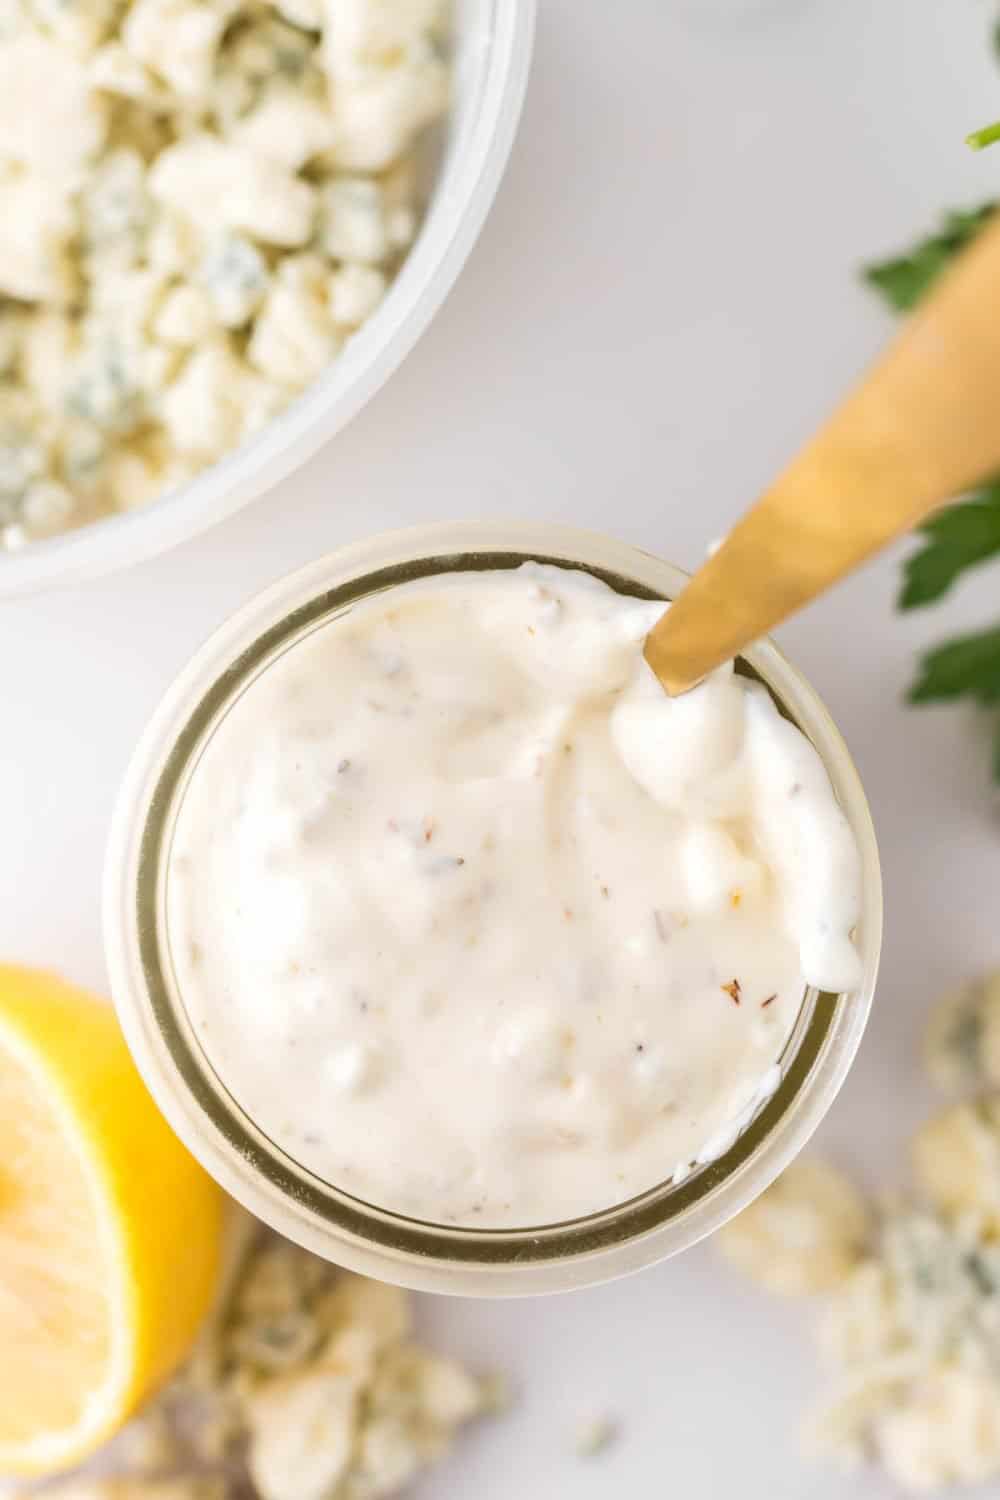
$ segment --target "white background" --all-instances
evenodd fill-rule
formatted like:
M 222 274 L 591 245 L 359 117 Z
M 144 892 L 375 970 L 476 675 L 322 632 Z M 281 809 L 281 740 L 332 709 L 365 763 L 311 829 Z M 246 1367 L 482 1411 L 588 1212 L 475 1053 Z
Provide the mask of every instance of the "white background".
M 210 629 L 263 583 L 341 542 L 374 530 L 428 519 L 521 515 L 605 528 L 690 566 L 801 441 L 888 333 L 889 321 L 854 276 L 859 261 L 905 242 L 947 206 L 977 202 L 1000 187 L 1000 155 L 966 153 L 963 133 L 1000 112 L 1000 83 L 985 42 L 994 9 L 981 0 L 640 0 L 544 0 L 537 54 L 523 125 L 506 182 L 473 259 L 436 323 L 396 377 L 352 426 L 291 481 L 236 519 L 175 553 L 107 582 L 6 607 L 0 617 L 0 954 L 58 967 L 81 982 L 103 986 L 98 894 L 103 841 L 116 786 L 139 730 L 166 683 Z M 434 1340 L 514 1373 L 521 1397 L 517 1412 L 469 1441 L 421 1493 L 445 1500 L 546 1500 L 559 1495 L 808 1500 L 892 1493 L 871 1474 L 845 1481 L 796 1457 L 795 1426 L 817 1383 L 804 1310 L 780 1305 L 740 1284 L 705 1248 L 619 1285 L 536 1304 L 424 1303 L 421 1314 Z M 997 618 L 998 573 L 982 575 L 939 611 L 903 621 L 892 613 L 897 560 L 883 559 L 780 633 L 792 656 L 821 690 L 847 736 L 868 789 L 884 853 L 888 919 L 883 974 L 870 1030 L 852 1077 L 821 1134 L 821 1144 L 874 1182 L 901 1172 L 908 1130 L 928 1106 L 916 1053 L 920 1023 L 942 986 L 1000 958 L 997 912 L 1000 829 L 988 790 L 986 745 L 960 711 L 906 710 L 900 701 L 918 646 L 951 630 Z M 604 1412 L 621 1418 L 621 1442 L 589 1462 L 572 1451 L 577 1423 Z

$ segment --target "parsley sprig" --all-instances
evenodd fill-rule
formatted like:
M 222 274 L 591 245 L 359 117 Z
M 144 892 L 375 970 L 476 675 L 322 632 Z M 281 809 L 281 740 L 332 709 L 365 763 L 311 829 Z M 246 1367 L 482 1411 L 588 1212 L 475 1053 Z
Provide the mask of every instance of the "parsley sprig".
M 882 294 L 894 311 L 905 313 L 913 308 L 956 254 L 968 244 L 985 224 L 996 205 L 990 201 L 977 208 L 949 213 L 938 230 L 919 242 L 904 254 L 866 267 L 863 273 L 866 281 Z
M 1000 708 L 1000 626 L 952 639 L 923 655 L 918 674 L 908 694 L 909 703 L 918 704 L 967 698 L 981 708 L 995 712 Z M 994 737 L 992 765 L 994 779 L 1000 783 L 1000 719 Z
M 975 131 L 966 137 L 966 144 L 976 151 L 1000 141 L 1000 120 Z M 1000 56 L 1000 21 L 994 25 L 992 36 L 993 51 L 995 55 Z
M 977 493 L 940 511 L 918 530 L 924 544 L 906 560 L 897 606 L 905 611 L 937 602 L 967 570 L 1000 556 L 1000 479 L 999 475 Z M 996 721 L 993 760 L 993 779 L 1000 784 L 1000 629 L 1000 625 L 948 640 L 923 655 L 907 698 L 915 704 L 965 699 L 994 714 Z M 940 229 L 914 246 L 909 252 L 864 269 L 865 280 L 884 296 L 895 312 L 907 312 L 920 300 L 955 254 L 974 238 L 993 212 L 993 203 L 947 215 Z
M 908 558 L 904 565 L 904 581 L 897 601 L 899 608 L 906 610 L 929 604 L 941 598 L 963 572 L 1000 554 L 1000 477 L 977 494 L 940 512 L 920 528 L 924 546 Z
M 966 144 L 976 151 L 1000 141 L 1000 120 L 970 133 L 966 138 Z

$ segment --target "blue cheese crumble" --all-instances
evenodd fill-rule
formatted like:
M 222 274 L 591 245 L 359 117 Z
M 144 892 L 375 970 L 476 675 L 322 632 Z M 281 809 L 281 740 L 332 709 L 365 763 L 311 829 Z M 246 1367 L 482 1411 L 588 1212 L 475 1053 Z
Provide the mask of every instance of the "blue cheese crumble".
M 448 107 L 448 0 L 7 0 L 0 8 L 0 309 L 0 552 L 147 502 L 191 478 L 266 423 L 321 372 L 378 307 L 415 234 L 420 202 L 413 156 L 418 136 Z
M 968 1094 L 925 1122 L 912 1141 L 913 1193 L 872 1204 L 861 1217 L 864 1201 L 850 1182 L 822 1163 L 795 1163 L 761 1198 L 721 1232 L 718 1243 L 726 1257 L 766 1288 L 793 1294 L 828 1293 L 819 1324 L 819 1346 L 833 1383 L 807 1425 L 808 1444 L 817 1454 L 851 1465 L 866 1461 L 880 1466 L 901 1490 L 924 1493 L 1000 1480 L 1000 1091 L 1000 975 L 993 972 L 966 983 L 944 998 L 935 1010 L 925 1040 L 925 1061 L 932 1082 L 947 1093 Z
M 414 1340 L 412 1300 L 403 1290 L 340 1271 L 290 1243 L 255 1232 L 250 1219 L 235 1216 L 228 1280 L 189 1363 L 91 1467 L 47 1489 L 48 1500 L 388 1500 L 433 1467 L 477 1420 L 497 1412 L 496 1380 L 478 1378 L 452 1358 L 430 1351 Z M 8 1500 L 32 1500 L 29 1492 L 17 1491 Z

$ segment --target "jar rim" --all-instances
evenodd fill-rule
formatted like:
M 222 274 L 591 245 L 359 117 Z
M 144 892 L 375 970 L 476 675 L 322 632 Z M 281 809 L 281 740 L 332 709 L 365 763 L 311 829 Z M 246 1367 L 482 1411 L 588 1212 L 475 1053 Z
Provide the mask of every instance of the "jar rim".
M 473 1229 L 422 1223 L 364 1203 L 326 1183 L 283 1151 L 248 1117 L 216 1074 L 196 1038 L 173 980 L 165 918 L 164 885 L 170 838 L 180 801 L 200 755 L 225 710 L 275 658 L 316 626 L 383 590 L 442 572 L 514 567 L 529 559 L 585 569 L 623 593 L 652 598 L 675 597 L 687 575 L 651 555 L 598 534 L 537 523 L 477 523 L 411 528 L 339 550 L 286 577 L 244 606 L 207 641 L 167 692 L 134 753 L 115 812 L 105 874 L 105 937 L 114 1001 L 133 1056 L 162 1111 L 195 1156 L 244 1206 L 290 1238 L 352 1269 L 419 1289 L 497 1296 L 566 1289 L 609 1279 L 678 1252 L 717 1228 L 767 1186 L 807 1140 L 836 1095 L 860 1043 L 873 995 L 881 935 L 881 887 L 875 836 L 861 784 L 843 740 L 816 694 L 769 641 L 760 643 L 740 658 L 819 751 L 861 851 L 863 915 L 857 933 L 863 968 L 862 984 L 848 996 L 807 990 L 778 1087 L 725 1153 L 679 1182 L 674 1179 L 584 1219 L 520 1229 Z

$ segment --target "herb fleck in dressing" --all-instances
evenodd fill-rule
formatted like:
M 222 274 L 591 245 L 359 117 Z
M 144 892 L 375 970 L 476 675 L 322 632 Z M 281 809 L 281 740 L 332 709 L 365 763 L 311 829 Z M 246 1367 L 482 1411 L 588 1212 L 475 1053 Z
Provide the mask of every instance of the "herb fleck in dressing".
M 664 606 L 618 595 L 585 573 L 531 564 L 517 570 L 449 575 L 395 588 L 326 623 L 274 661 L 231 708 L 199 761 L 178 817 L 167 892 L 171 944 L 184 1003 L 222 1080 L 246 1112 L 290 1154 L 337 1187 L 403 1215 L 482 1228 L 547 1223 L 606 1209 L 722 1151 L 779 1078 L 777 1064 L 808 984 L 841 991 L 856 985 L 860 966 L 849 935 L 859 914 L 860 857 L 817 753 L 759 686 L 723 668 L 682 699 L 667 699 L 641 659 L 642 641 Z

